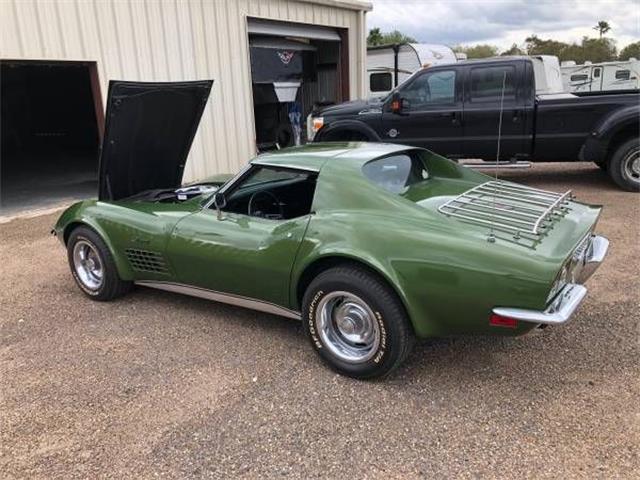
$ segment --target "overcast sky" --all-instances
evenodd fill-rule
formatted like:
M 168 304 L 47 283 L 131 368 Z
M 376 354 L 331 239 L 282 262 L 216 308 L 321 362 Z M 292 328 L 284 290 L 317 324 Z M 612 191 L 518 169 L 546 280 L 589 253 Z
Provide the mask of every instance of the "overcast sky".
M 421 42 L 452 45 L 484 43 L 494 44 L 505 50 L 514 43 L 521 45 L 526 37 L 534 33 L 543 38 L 551 38 L 567 42 L 574 41 L 579 42 L 583 36 L 597 37 L 598 33 L 591 28 L 600 20 L 607 20 L 613 29 L 606 35 L 616 40 L 619 49 L 630 43 L 640 40 L 640 0 L 555 0 L 475 0 L 372 0 L 373 10 L 367 14 L 368 28 L 379 27 L 385 32 L 397 29 Z

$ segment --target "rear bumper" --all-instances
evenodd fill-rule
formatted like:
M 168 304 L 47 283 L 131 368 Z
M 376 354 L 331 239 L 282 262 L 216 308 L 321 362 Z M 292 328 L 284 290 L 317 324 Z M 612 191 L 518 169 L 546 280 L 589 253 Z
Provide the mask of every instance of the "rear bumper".
M 606 256 L 610 242 L 605 237 L 593 235 L 588 239 L 590 240 L 574 259 L 575 265 L 574 276 L 576 283 L 569 283 L 564 286 L 546 310 L 542 311 L 503 307 L 497 307 L 493 309 L 493 313 L 500 316 L 537 324 L 554 325 L 566 323 L 571 317 L 587 294 L 587 288 L 582 284 L 595 272 Z
M 605 237 L 597 235 L 592 235 L 589 243 L 585 251 L 581 257 L 576 259 L 578 271 L 576 276 L 578 283 L 585 283 L 588 278 L 594 273 L 603 261 L 608 251 L 609 245 L 609 241 Z
M 493 313 L 500 316 L 537 324 L 554 325 L 565 323 L 569 320 L 586 295 L 587 289 L 583 285 L 575 284 L 567 284 L 557 296 L 550 306 L 546 310 L 542 311 L 503 307 L 498 307 L 493 309 Z

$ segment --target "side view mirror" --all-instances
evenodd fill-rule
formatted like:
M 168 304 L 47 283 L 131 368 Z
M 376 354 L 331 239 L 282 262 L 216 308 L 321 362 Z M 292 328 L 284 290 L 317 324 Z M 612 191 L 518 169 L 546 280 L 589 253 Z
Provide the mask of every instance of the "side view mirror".
M 222 216 L 221 209 L 225 207 L 227 203 L 224 194 L 220 192 L 215 192 L 213 200 L 214 200 L 214 204 L 216 208 L 218 220 L 222 220 Z
M 226 199 L 223 193 L 217 191 L 214 195 L 214 204 L 216 208 L 221 209 L 225 207 L 226 205 Z
M 394 113 L 399 114 L 410 109 L 410 103 L 407 99 L 403 98 L 398 95 L 394 95 L 391 102 L 391 111 Z

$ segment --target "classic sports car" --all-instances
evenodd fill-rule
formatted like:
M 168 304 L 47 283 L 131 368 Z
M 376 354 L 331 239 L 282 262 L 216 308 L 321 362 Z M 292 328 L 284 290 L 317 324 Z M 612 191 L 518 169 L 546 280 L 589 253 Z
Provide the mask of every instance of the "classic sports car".
M 423 149 L 380 143 L 318 143 L 258 156 L 236 175 L 222 183 L 219 178 L 181 188 L 184 164 L 212 82 L 165 84 L 112 82 L 109 91 L 106 128 L 101 158 L 99 199 L 76 203 L 64 212 L 53 230 L 66 247 L 72 275 L 82 291 L 94 300 L 110 300 L 128 292 L 133 284 L 197 296 L 302 320 L 312 347 L 334 369 L 359 379 L 387 374 L 407 357 L 415 337 L 473 334 L 521 335 L 541 326 L 562 324 L 568 320 L 587 293 L 583 284 L 605 257 L 609 241 L 592 233 L 601 209 L 574 201 L 569 192 L 560 194 L 492 179 Z

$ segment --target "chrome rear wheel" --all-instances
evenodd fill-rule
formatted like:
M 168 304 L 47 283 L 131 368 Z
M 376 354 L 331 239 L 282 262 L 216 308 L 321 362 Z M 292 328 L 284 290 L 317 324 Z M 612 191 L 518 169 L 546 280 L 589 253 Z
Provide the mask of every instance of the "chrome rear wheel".
M 370 306 L 358 296 L 345 291 L 334 291 L 324 296 L 319 303 L 316 312 L 316 324 L 318 333 L 323 343 L 335 356 L 348 363 L 359 363 L 366 362 L 372 358 L 378 350 L 381 338 L 380 329 L 374 313 Z

